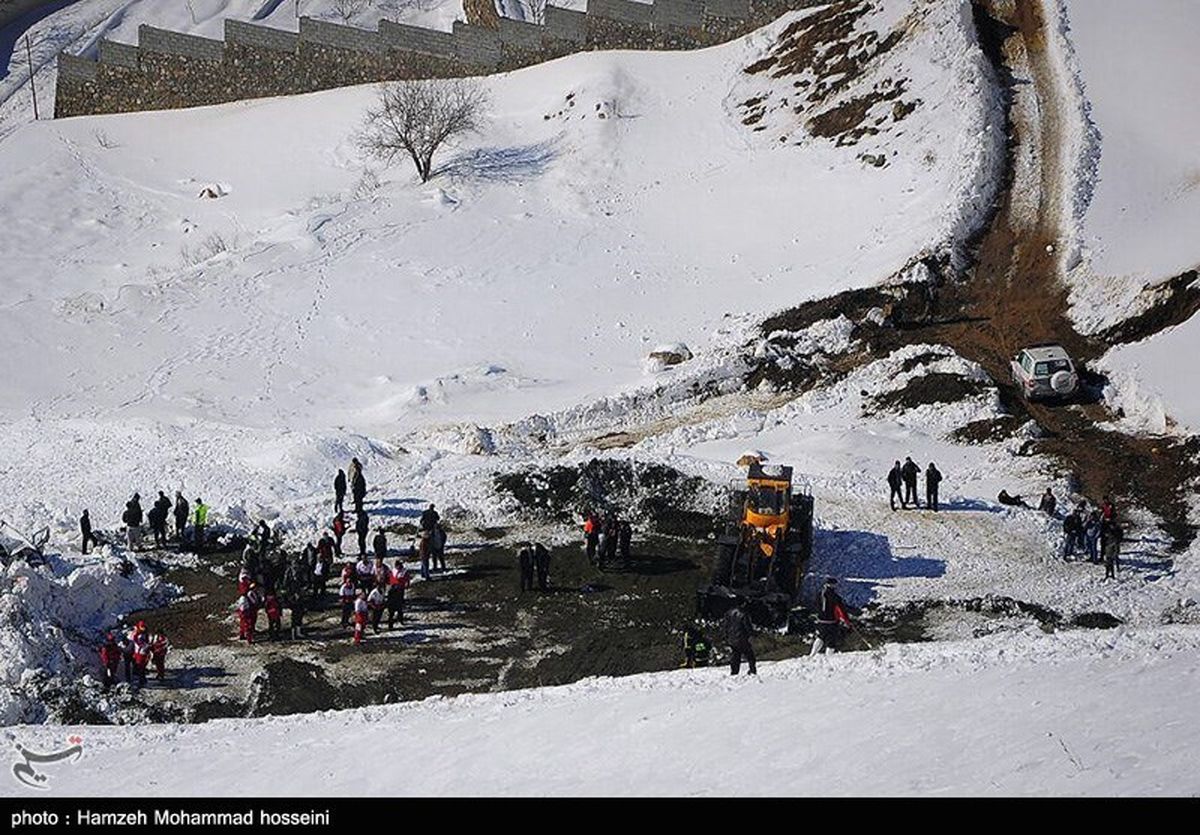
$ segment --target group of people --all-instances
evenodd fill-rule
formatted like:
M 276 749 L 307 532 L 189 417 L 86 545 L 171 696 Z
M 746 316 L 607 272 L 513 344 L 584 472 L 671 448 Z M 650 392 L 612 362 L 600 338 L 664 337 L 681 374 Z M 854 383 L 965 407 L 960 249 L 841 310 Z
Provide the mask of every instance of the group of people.
M 816 625 L 817 633 L 809 655 L 821 654 L 837 651 L 845 632 L 853 628 L 847 606 L 837 591 L 836 578 L 827 576 L 819 596 Z M 754 630 L 746 598 L 740 597 L 725 615 L 721 626 L 729 653 L 731 675 L 738 675 L 743 661 L 747 663 L 748 674 L 757 675 L 756 657 L 752 641 Z M 685 628 L 683 638 L 684 659 L 683 666 L 688 668 L 707 667 L 711 660 L 712 644 L 699 625 L 692 624 Z
M 126 504 L 121 519 L 125 529 L 126 546 L 131 552 L 142 548 L 142 528 L 145 523 L 153 537 L 155 549 L 168 547 L 169 535 L 169 519 L 174 518 L 174 535 L 181 548 L 188 542 L 187 527 L 190 516 L 192 521 L 191 546 L 197 551 L 203 550 L 209 507 L 198 497 L 193 508 L 180 492 L 176 491 L 174 502 L 160 490 L 158 496 L 148 512 L 143 511 L 140 494 L 136 492 Z M 89 546 L 98 546 L 102 544 L 93 526 L 89 511 L 85 507 L 79 520 L 81 538 L 80 553 L 89 554 Z
M 521 592 L 532 591 L 534 587 L 535 576 L 538 590 L 544 592 L 549 589 L 550 566 L 551 556 L 549 549 L 541 543 L 532 543 L 526 542 L 517 552 Z
M 125 682 L 138 688 L 146 686 L 149 664 L 154 664 L 156 680 L 165 680 L 165 663 L 170 644 L 162 632 L 151 634 L 144 620 L 139 620 L 126 634 L 120 634 L 115 631 L 108 632 L 99 652 L 102 674 L 103 688 L 108 690 L 119 681 L 118 672 L 123 668 Z
M 1061 555 L 1064 561 L 1072 561 L 1077 555 L 1094 564 L 1104 563 L 1105 579 L 1115 579 L 1120 562 L 1120 549 L 1124 536 L 1124 530 L 1118 518 L 1116 505 L 1109 495 L 1104 494 L 1098 507 L 1089 507 L 1087 501 L 1081 500 L 1062 517 L 1063 533 Z M 1039 499 L 1038 510 L 1053 518 L 1057 518 L 1058 500 L 1049 486 Z M 1002 490 L 998 496 L 998 502 L 1007 506 L 1030 508 L 1029 504 L 1019 495 L 1013 496 Z
M 1123 529 L 1118 520 L 1115 505 L 1109 496 L 1105 494 L 1099 507 L 1089 507 L 1086 501 L 1080 501 L 1063 519 L 1063 540 L 1062 553 L 1064 561 L 1071 561 L 1078 555 L 1093 564 L 1103 563 L 1105 570 L 1105 579 L 1115 579 L 1119 563 L 1120 546 L 1123 539 Z M 1049 512 L 1053 515 L 1053 506 Z
M 910 503 L 917 509 L 921 508 L 918 493 L 918 483 L 922 469 L 910 457 L 906 457 L 903 464 L 897 460 L 887 475 L 887 482 L 890 489 L 889 502 L 893 512 L 897 509 L 896 504 L 898 500 L 902 509 L 907 509 Z M 925 470 L 925 480 L 926 508 L 935 512 L 939 510 L 939 487 L 942 480 L 942 475 L 934 463 L 930 462 Z
M 584 511 L 584 528 L 585 549 L 589 562 L 603 570 L 607 564 L 614 563 L 619 557 L 623 566 L 627 568 L 631 560 L 632 527 L 628 521 L 620 518 L 614 511 L 610 511 L 603 517 L 589 509 Z

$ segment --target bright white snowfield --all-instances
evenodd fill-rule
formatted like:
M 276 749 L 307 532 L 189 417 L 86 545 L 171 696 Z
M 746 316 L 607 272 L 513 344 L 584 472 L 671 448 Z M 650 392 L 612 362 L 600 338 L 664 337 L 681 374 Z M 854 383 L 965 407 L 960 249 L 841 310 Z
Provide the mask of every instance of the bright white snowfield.
M 865 795 L 1195 795 L 1200 789 L 1194 754 L 1200 739 L 1200 657 L 1193 636 L 1177 628 L 1141 632 L 1003 636 L 763 664 L 760 678 L 729 678 L 727 670 L 715 669 L 582 681 L 570 686 L 432 700 L 396 706 L 255 720 L 218 720 L 199 726 L 21 729 L 20 739 L 48 750 L 74 732 L 82 735 L 86 753 L 77 763 L 47 767 L 52 793 L 90 795 L 118 792 L 133 773 L 154 796 L 199 795 L 394 795 L 400 786 L 409 795 L 725 795 L 748 796 Z M 367 751 L 398 752 L 402 770 L 363 767 Z M 245 768 L 249 750 L 257 767 Z
M 119 613 L 161 604 L 177 592 L 143 569 L 120 576 L 120 547 L 77 557 L 79 510 L 110 531 L 133 490 L 204 497 L 216 526 L 280 522 L 295 546 L 327 522 L 333 473 L 358 456 L 375 499 L 429 500 L 462 526 L 514 526 L 524 511 L 492 486 L 495 472 L 609 456 L 663 463 L 721 485 L 744 474 L 732 463 L 749 448 L 792 466 L 814 493 L 818 527 L 809 584 L 832 572 L 851 605 L 1006 596 L 1073 616 L 1109 612 L 1125 626 L 1044 634 L 1012 622 L 949 613 L 936 642 L 760 665 L 760 680 L 730 679 L 727 669 L 679 671 L 350 711 L 183 726 L 84 728 L 85 759 L 52 773 L 55 792 L 105 795 L 137 772 L 161 795 L 341 793 L 558 794 L 980 794 L 1193 795 L 1200 790 L 1200 629 L 1196 625 L 1200 547 L 1170 559 L 1144 510 L 1117 582 L 1057 557 L 1061 523 L 996 504 L 997 493 L 1069 495 L 1065 473 L 1021 449 L 1029 436 L 969 445 L 950 440 L 953 430 L 1003 414 L 996 391 L 898 413 L 872 410 L 875 399 L 935 371 L 983 382 L 985 372 L 942 346 L 910 346 L 798 397 L 741 387 L 764 317 L 807 300 L 889 281 L 925 256 L 961 255 L 996 195 L 1005 153 L 1000 92 L 977 43 L 968 1 L 885 0 L 855 30 L 905 31 L 899 43 L 840 94 L 846 99 L 902 77 L 915 110 L 894 122 L 892 101 L 875 104 L 880 132 L 848 146 L 815 136 L 785 107 L 745 125 L 747 100 L 794 95 L 793 78 L 744 73 L 801 12 L 736 42 L 695 53 L 586 53 L 485 80 L 490 114 L 483 131 L 444 151 L 434 180 L 421 185 L 405 160 L 389 168 L 364 157 L 354 138 L 377 91 L 368 87 L 186 110 L 20 124 L 14 72 L 0 79 L 0 514 L 23 530 L 51 525 L 49 569 L 7 568 L 0 603 L 0 719 L 6 742 L 47 747 L 78 729 L 36 726 L 18 685 L 35 671 L 95 674 L 95 640 Z M 1083 199 L 1074 204 L 1086 274 L 1072 273 L 1073 292 L 1100 288 L 1096 322 L 1119 321 L 1139 287 L 1185 269 L 1192 242 L 1138 270 L 1118 265 L 1124 245 Z M 112 30 L 127 40 L 139 21 L 215 35 L 221 14 L 279 22 L 287 4 L 216 0 L 193 25 L 156 0 L 81 0 L 56 13 L 71 43 Z M 1187 382 L 1161 336 L 1129 351 L 1158 346 L 1114 393 L 1134 421 L 1153 411 L 1190 425 L 1181 401 L 1137 386 Z M 891 462 L 907 455 L 942 469 L 944 514 L 892 513 L 883 479 Z M 1128 118 L 1113 104 L 1115 78 L 1086 77 L 1091 116 L 1108 142 Z M 852 324 L 843 316 L 792 334 L 804 349 L 833 352 L 850 345 Z M 1072 169 L 1097 214 L 1121 169 L 1105 144 L 1100 167 Z M 403 751 L 404 774 L 360 768 L 366 748 Z M 1137 33 L 1164 38 L 1193 19 L 1182 11 L 1140 21 Z M 695 357 L 672 369 L 646 362 L 655 346 L 684 342 Z M 446 29 L 461 3 L 399 4 Z M 1084 40 L 1062 57 L 1064 85 L 1089 70 Z M 629 448 L 598 452 L 596 438 L 628 432 Z M 1193 145 L 1182 131 L 1163 154 L 1176 164 Z M 1069 35 L 1089 31 L 1072 2 Z M 1082 114 L 1072 135 L 1093 151 Z M 699 402 L 691 393 L 707 386 L 721 394 Z M 243 769 L 247 749 L 266 768 Z M 1175 54 L 1145 47 L 1147 62 Z

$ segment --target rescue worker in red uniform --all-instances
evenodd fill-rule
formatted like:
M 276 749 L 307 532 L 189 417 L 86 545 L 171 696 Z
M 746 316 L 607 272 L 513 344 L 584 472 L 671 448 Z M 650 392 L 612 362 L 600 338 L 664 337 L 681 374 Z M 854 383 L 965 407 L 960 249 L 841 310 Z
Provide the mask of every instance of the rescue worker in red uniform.
M 110 632 L 106 635 L 105 642 L 99 652 L 103 675 L 103 686 L 106 691 L 117 681 L 117 675 L 122 656 L 121 649 L 117 642 L 115 634 Z
M 365 592 L 360 589 L 354 602 L 354 622 L 353 645 L 361 645 L 363 640 L 368 618 L 369 610 Z
M 155 635 L 150 644 L 150 656 L 155 668 L 155 672 L 156 680 L 161 681 L 165 680 L 165 659 L 169 648 L 169 644 L 165 635 L 160 632 Z

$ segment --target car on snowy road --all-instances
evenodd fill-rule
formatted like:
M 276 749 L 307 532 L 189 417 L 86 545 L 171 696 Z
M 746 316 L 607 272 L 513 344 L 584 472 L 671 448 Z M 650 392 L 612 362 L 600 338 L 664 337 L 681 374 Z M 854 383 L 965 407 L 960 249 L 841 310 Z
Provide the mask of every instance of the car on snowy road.
M 1080 379 L 1076 366 L 1064 348 L 1055 344 L 1042 344 L 1023 349 L 1012 359 L 1011 368 L 1013 382 L 1026 400 L 1046 400 L 1071 398 L 1079 391 Z

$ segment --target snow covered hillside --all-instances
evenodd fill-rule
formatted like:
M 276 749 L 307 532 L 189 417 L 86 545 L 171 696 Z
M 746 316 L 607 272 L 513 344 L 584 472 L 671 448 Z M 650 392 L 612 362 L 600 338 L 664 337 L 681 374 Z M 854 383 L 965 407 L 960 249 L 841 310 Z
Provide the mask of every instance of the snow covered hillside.
M 25 209 L 0 231 L 6 299 L 0 366 L 6 379 L 4 461 L 20 462 L 21 476 L 0 486 L 0 501 L 21 523 L 52 517 L 66 529 L 81 504 L 103 517 L 116 513 L 134 484 L 162 483 L 206 496 L 221 513 L 233 505 L 278 512 L 280 502 L 322 494 L 329 472 L 353 452 L 367 460 L 375 484 L 406 483 L 429 466 L 428 446 L 471 451 L 458 426 L 491 425 L 583 404 L 645 382 L 642 360 L 656 343 L 684 339 L 698 351 L 729 336 L 733 316 L 757 316 L 802 299 L 885 280 L 917 256 L 949 248 L 987 198 L 977 183 L 994 158 L 987 79 L 961 7 L 922 3 L 903 43 L 867 69 L 861 85 L 904 77 L 923 103 L 906 118 L 851 147 L 798 133 L 789 140 L 744 126 L 738 106 L 749 95 L 789 83 L 745 75 L 784 23 L 728 46 L 687 54 L 583 54 L 489 80 L 493 114 L 486 132 L 444 158 L 442 174 L 423 188 L 403 166 L 384 171 L 366 162 L 352 140 L 374 92 L 369 87 L 210 109 L 48 122 L 25 127 L 1 144 L 0 202 Z M 863 31 L 897 26 L 908 4 L 894 3 L 858 22 Z M 885 155 L 882 168 L 859 156 Z
M 1195 632 L 1176 628 L 1099 634 L 1027 635 L 922 645 L 761 665 L 761 678 L 730 679 L 726 670 L 712 669 L 582 681 L 575 685 L 271 719 L 215 721 L 201 726 L 21 729 L 4 735 L 35 749 L 51 749 L 71 733 L 81 734 L 85 753 L 79 761 L 44 767 L 52 794 L 94 796 L 122 792 L 133 772 L 155 796 L 355 795 L 613 795 L 617 796 L 996 795 L 1195 795 L 1200 785 L 1194 766 L 1200 723 L 1200 704 L 1191 696 L 1200 682 L 1200 659 Z M 401 751 L 404 769 L 362 768 L 365 750 Z M 247 749 L 266 767 L 244 768 Z M 0 793 L 16 791 L 6 781 Z
M 1062 21 L 1072 49 L 1067 59 L 1085 102 L 1081 167 L 1076 185 L 1081 213 L 1077 233 L 1082 247 L 1078 263 L 1069 271 L 1073 317 L 1085 331 L 1097 331 L 1152 305 L 1170 304 L 1168 294 L 1142 291 L 1200 266 L 1200 248 L 1193 230 L 1200 211 L 1200 163 L 1188 138 L 1200 132 L 1200 103 L 1193 94 L 1196 65 L 1194 45 L 1200 36 L 1200 15 L 1188 0 L 1157 0 L 1134 9 L 1114 0 L 1072 0 L 1060 4 Z M 1135 429 L 1158 433 L 1200 430 L 1200 401 L 1188 375 L 1178 373 L 1177 360 L 1200 351 L 1200 320 L 1193 316 L 1189 321 L 1137 343 L 1114 348 L 1101 364 L 1114 381 L 1111 397 Z M 1194 272 L 1190 284 L 1200 293 Z

